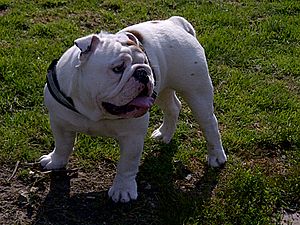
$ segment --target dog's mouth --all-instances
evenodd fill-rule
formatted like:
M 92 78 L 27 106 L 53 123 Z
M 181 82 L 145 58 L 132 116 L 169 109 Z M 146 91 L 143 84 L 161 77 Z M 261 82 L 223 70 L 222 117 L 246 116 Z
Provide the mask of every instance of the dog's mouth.
M 105 102 L 102 103 L 102 105 L 107 112 L 113 115 L 120 116 L 124 118 L 135 117 L 139 117 L 145 114 L 151 107 L 154 103 L 155 99 L 149 95 L 149 91 L 147 85 L 133 100 L 126 104 L 121 106 L 118 106 L 111 103 Z

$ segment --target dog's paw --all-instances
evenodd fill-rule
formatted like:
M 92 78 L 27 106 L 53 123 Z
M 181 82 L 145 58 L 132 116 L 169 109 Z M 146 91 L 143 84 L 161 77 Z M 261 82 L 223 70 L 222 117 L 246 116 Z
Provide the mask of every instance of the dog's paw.
M 125 181 L 116 177 L 111 188 L 109 190 L 108 194 L 114 202 L 120 202 L 125 203 L 130 201 L 131 200 L 136 200 L 138 195 L 137 192 L 137 184 L 135 180 L 136 179 L 134 179 L 130 181 Z
M 171 140 L 173 135 L 173 132 L 168 132 L 163 129 L 162 128 L 161 126 L 159 129 L 157 129 L 152 133 L 151 138 L 153 138 L 159 141 L 163 141 L 162 142 L 167 144 L 170 143 Z
M 66 159 L 60 159 L 59 157 L 55 156 L 55 154 L 56 153 L 52 152 L 50 154 L 44 155 L 40 157 L 39 162 L 43 169 L 48 170 L 52 170 L 64 168 L 67 163 L 65 160 Z
M 223 166 L 226 162 L 227 161 L 227 157 L 224 151 L 225 150 L 220 150 L 222 151 L 219 151 L 215 154 L 209 154 L 207 158 L 208 162 L 208 166 L 209 165 L 212 167 L 219 167 Z

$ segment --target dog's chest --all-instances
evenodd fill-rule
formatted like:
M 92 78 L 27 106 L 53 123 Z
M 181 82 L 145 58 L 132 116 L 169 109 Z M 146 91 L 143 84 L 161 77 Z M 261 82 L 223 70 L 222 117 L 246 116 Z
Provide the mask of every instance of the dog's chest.
M 79 124 L 73 128 L 77 132 L 86 134 L 92 136 L 103 136 L 114 137 L 118 136 L 118 132 L 116 131 L 115 126 L 111 123 L 112 122 L 107 120 L 103 120 L 99 122 L 89 121 L 85 121 L 79 125 Z

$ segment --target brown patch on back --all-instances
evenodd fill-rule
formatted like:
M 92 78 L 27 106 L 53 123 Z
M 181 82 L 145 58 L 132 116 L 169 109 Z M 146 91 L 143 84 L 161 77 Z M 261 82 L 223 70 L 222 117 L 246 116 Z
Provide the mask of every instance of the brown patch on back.
M 152 24 L 158 24 L 160 22 L 158 21 L 151 21 Z
M 137 45 L 134 41 L 130 40 L 129 40 L 126 42 L 127 46 L 134 46 L 136 50 L 140 52 L 144 52 L 144 51 L 141 46 Z
M 133 41 L 131 40 L 129 40 L 125 43 L 129 46 L 135 45 L 137 44 Z
M 129 32 L 133 34 L 142 44 L 143 42 L 143 37 L 141 33 L 135 30 L 130 30 L 126 31 Z

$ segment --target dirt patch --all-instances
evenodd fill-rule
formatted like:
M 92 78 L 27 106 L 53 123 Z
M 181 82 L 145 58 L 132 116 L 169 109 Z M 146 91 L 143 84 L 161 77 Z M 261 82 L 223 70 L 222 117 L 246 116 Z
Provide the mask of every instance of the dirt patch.
M 173 162 L 172 169 L 167 167 L 163 170 L 164 174 L 153 174 L 150 167 L 162 166 L 161 160 L 165 162 L 164 166 L 168 165 L 167 157 L 163 157 L 158 161 L 148 159 L 140 166 L 140 172 L 137 179 L 139 196 L 137 201 L 125 204 L 116 204 L 109 199 L 107 193 L 115 174 L 115 163 L 108 161 L 97 162 L 93 168 L 78 168 L 74 163 L 69 165 L 70 169 L 52 172 L 43 172 L 31 166 L 19 162 L 19 165 L 1 166 L 0 183 L 0 224 L 13 224 L 56 225 L 60 224 L 69 225 L 73 224 L 88 225 L 103 224 L 107 225 L 148 224 L 183 224 L 191 215 L 197 203 L 199 208 L 214 195 L 214 191 L 222 172 L 209 169 L 195 159 L 192 160 L 193 167 L 188 168 L 179 161 Z M 299 224 L 299 213 L 282 210 L 282 225 L 294 224 Z
M 139 200 L 126 204 L 117 204 L 112 202 L 107 195 L 107 191 L 111 185 L 115 170 L 114 165 L 103 161 L 98 167 L 93 170 L 86 171 L 83 169 L 78 170 L 76 169 L 44 173 L 37 170 L 28 169 L 28 173 L 24 179 L 22 174 L 12 178 L 9 182 L 7 181 L 12 174 L 13 168 L 7 168 L 3 165 L 1 169 L 0 186 L 0 202 L 1 200 L 0 212 L 1 224 L 101 224 L 149 224 L 149 220 L 156 224 L 160 224 L 157 218 L 157 200 L 155 200 L 155 190 L 150 193 L 149 184 L 144 182 L 140 183 L 140 193 Z M 26 171 L 25 166 L 21 166 L 17 169 Z

